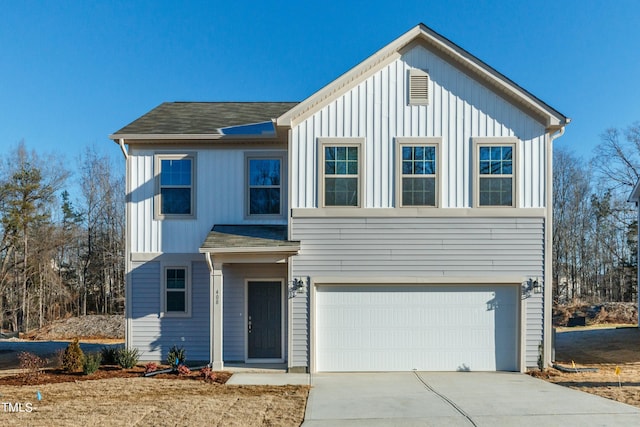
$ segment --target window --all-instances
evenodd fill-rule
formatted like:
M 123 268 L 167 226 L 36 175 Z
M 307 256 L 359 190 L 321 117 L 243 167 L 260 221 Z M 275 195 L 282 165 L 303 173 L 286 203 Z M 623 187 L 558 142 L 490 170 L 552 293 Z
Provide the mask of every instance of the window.
M 158 188 L 156 200 L 156 216 L 161 218 L 170 217 L 177 217 L 182 218 L 195 216 L 194 190 L 195 178 L 195 157 L 191 155 L 156 155 L 156 165 L 158 177 Z
M 429 102 L 429 93 L 428 89 L 429 83 L 429 75 L 426 71 L 419 69 L 410 69 L 408 75 L 409 73 L 409 105 L 427 105 Z
M 249 157 L 247 160 L 247 169 L 248 195 L 247 212 L 249 216 L 260 215 L 268 215 L 279 216 L 283 214 L 282 199 L 283 188 L 282 183 L 282 168 L 283 158 L 259 157 Z
M 354 139 L 325 139 L 320 141 L 320 153 L 322 177 L 319 182 L 322 205 L 326 207 L 359 207 L 361 203 L 361 187 L 362 141 Z
M 476 195 L 476 206 L 487 207 L 516 207 L 516 143 L 498 139 L 486 142 L 474 141 L 475 164 L 477 169 Z
M 399 205 L 404 207 L 413 206 L 427 206 L 434 207 L 439 205 L 438 200 L 439 147 L 440 142 L 439 138 L 400 138 L 398 142 L 398 152 L 397 157 L 399 161 L 398 167 L 399 175 Z
M 164 300 L 164 315 L 182 316 L 186 316 L 190 315 L 190 288 L 189 273 L 187 267 L 166 267 L 164 270 L 164 288 L 163 292 Z

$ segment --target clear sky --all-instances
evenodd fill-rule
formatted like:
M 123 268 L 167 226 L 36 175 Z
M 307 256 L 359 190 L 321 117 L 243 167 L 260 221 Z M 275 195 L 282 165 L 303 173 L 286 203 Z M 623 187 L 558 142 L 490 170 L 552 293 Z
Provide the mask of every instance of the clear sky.
M 66 1 L 0 0 L 0 145 L 3 155 L 23 139 L 29 149 L 64 154 L 71 165 L 86 146 L 106 147 L 119 157 L 118 148 L 107 136 L 164 101 L 301 101 L 420 22 L 456 43 L 573 120 L 564 136 L 556 142 L 589 160 L 602 132 L 609 127 L 623 128 L 640 119 L 640 0 L 569 0 L 535 1 L 462 0 L 272 1 L 214 0 L 204 1 Z

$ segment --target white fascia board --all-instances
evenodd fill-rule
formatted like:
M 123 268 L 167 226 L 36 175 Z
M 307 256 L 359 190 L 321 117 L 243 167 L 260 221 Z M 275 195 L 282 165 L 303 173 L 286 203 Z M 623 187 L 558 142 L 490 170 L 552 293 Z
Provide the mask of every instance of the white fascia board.
M 232 254 L 251 253 L 255 254 L 260 253 L 288 253 L 297 254 L 300 249 L 299 244 L 294 246 L 263 247 L 235 247 L 231 248 L 227 247 L 211 248 L 200 248 L 199 251 L 200 253 L 223 254 Z
M 313 112 L 363 80 L 395 58 L 404 47 L 415 41 L 420 41 L 434 48 L 460 64 L 461 68 L 481 77 L 513 98 L 528 106 L 532 110 L 545 119 L 545 126 L 550 129 L 559 128 L 569 123 L 569 119 L 522 88 L 512 81 L 459 46 L 430 29 L 423 24 L 419 24 L 359 64 L 279 117 L 276 122 L 280 126 L 293 126 L 303 118 L 308 116 Z
M 638 180 L 634 186 L 628 198 L 628 202 L 636 202 L 636 203 L 640 201 L 640 180 Z
M 130 141 L 134 140 L 139 141 L 178 140 L 218 140 L 222 139 L 227 140 L 268 139 L 277 139 L 277 135 L 272 134 L 240 135 L 205 134 L 113 134 L 108 137 L 118 143 L 119 138 Z
M 293 127 L 294 121 L 306 112 L 312 109 L 321 103 L 327 102 L 343 92 L 346 88 L 358 84 L 381 66 L 386 65 L 386 60 L 416 37 L 422 31 L 420 25 L 418 25 L 369 57 L 362 62 L 346 72 L 329 84 L 319 90 L 307 98 L 279 117 L 276 122 L 278 126 L 288 126 Z

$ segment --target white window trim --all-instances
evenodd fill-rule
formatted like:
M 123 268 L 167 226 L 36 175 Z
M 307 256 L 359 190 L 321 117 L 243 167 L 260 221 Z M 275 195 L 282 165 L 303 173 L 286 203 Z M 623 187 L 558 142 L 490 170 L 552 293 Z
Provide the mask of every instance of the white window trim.
M 185 265 L 163 264 L 161 270 L 162 277 L 161 278 L 161 298 L 160 305 L 161 317 L 192 317 L 192 290 L 191 269 L 189 265 Z M 167 279 L 167 269 L 185 269 L 185 312 L 167 311 L 166 307 Z
M 520 169 L 519 162 L 519 140 L 514 137 L 490 137 L 486 138 L 473 138 L 473 208 L 509 209 L 518 208 L 519 204 Z M 480 179 L 479 168 L 479 153 L 480 147 L 485 147 L 488 146 L 512 146 L 513 150 L 512 167 L 512 206 L 503 206 L 487 205 L 483 206 L 479 204 L 480 196 L 479 190 L 480 186 L 479 183 Z
M 195 153 L 155 153 L 154 158 L 154 174 L 155 182 L 154 205 L 154 219 L 158 220 L 169 219 L 196 219 L 196 195 L 197 157 Z M 161 213 L 161 187 L 161 164 L 162 160 L 182 160 L 185 159 L 190 159 L 192 168 L 191 173 L 191 214 L 165 214 Z
M 364 187 L 364 155 L 364 138 L 318 138 L 318 158 L 317 173 L 318 205 L 320 208 L 335 209 L 354 209 L 364 207 L 364 197 L 363 193 Z M 358 147 L 358 173 L 357 177 L 358 181 L 357 189 L 358 193 L 358 200 L 356 206 L 344 206 L 340 205 L 336 206 L 332 205 L 328 206 L 325 203 L 325 194 L 324 190 L 325 186 L 325 152 L 324 147 L 333 146 Z
M 403 208 L 425 208 L 430 209 L 442 207 L 442 192 L 440 186 L 442 171 L 442 139 L 438 137 L 417 137 L 413 138 L 409 137 L 401 138 L 396 138 L 396 206 Z M 436 152 L 435 197 L 435 206 L 423 205 L 410 205 L 404 206 L 402 202 L 402 193 L 403 189 L 402 180 L 404 176 L 402 166 L 402 148 L 406 146 L 435 146 Z
M 429 105 L 430 92 L 430 78 L 428 70 L 424 70 L 416 68 L 411 68 L 413 69 L 408 70 L 407 77 L 407 93 L 408 105 Z M 426 78 L 426 98 L 412 96 L 413 90 L 412 83 L 414 79 L 422 78 Z
M 287 169 L 285 161 L 286 157 L 285 153 L 280 152 L 276 153 L 262 152 L 247 152 L 245 155 L 245 211 L 245 218 L 248 219 L 259 219 L 257 218 L 267 219 L 271 218 L 276 219 L 285 217 L 286 209 L 285 201 L 288 194 L 286 185 L 287 179 L 285 175 Z M 255 159 L 275 159 L 280 160 L 280 214 L 250 214 L 250 161 Z

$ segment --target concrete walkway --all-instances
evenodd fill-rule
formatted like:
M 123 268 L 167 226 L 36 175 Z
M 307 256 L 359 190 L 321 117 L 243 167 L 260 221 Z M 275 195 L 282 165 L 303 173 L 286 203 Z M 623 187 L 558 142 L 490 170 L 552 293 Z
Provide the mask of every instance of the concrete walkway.
M 640 409 L 627 405 L 553 384 L 519 373 L 463 373 L 402 372 L 398 373 L 383 373 L 313 374 L 311 378 L 311 387 L 303 427 L 328 426 L 537 426 L 597 425 L 602 426 L 640 426 Z

